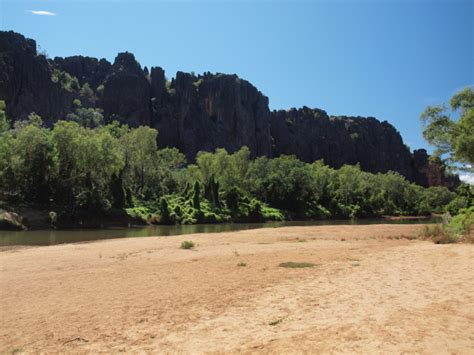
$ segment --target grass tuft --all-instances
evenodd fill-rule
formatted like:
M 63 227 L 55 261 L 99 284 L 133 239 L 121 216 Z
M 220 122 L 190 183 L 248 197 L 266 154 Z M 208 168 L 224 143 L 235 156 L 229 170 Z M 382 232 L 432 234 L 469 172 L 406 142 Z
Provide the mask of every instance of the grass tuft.
M 181 244 L 181 249 L 193 249 L 195 247 L 195 243 L 191 241 L 183 241 Z
M 279 267 L 292 268 L 305 268 L 314 267 L 315 265 L 316 264 L 305 262 L 284 262 L 279 264 Z
M 241 262 L 237 264 L 237 266 L 242 267 L 244 267 L 248 265 L 244 262 Z
M 280 318 L 276 320 L 272 321 L 268 323 L 271 326 L 275 326 L 281 323 L 286 318 L 282 317 L 284 318 Z

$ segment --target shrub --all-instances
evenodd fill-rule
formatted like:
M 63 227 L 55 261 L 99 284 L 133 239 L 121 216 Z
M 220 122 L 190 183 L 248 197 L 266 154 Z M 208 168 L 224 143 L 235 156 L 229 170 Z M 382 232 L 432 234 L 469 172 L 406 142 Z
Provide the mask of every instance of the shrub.
M 64 71 L 59 70 L 54 68 L 51 79 L 54 83 L 59 83 L 63 89 L 64 89 L 70 92 L 74 91 L 78 91 L 80 89 L 80 85 L 77 78 Z
M 181 244 L 180 248 L 183 249 L 193 249 L 195 247 L 195 243 L 191 241 L 183 241 Z
M 125 209 L 126 212 L 130 217 L 135 218 L 141 219 L 146 222 L 151 213 L 149 209 L 146 207 L 132 207 L 134 208 L 129 208 Z
M 459 214 L 452 218 L 451 222 L 447 226 L 447 230 L 451 233 L 457 235 L 463 235 L 470 240 L 474 231 L 474 206 L 470 206 L 472 207 L 459 210 Z
M 425 226 L 422 233 L 422 237 L 426 239 L 432 240 L 436 244 L 447 244 L 454 243 L 458 242 L 458 238 L 456 238 L 453 234 L 448 232 L 441 224 L 437 224 L 432 226 Z
M 261 212 L 262 216 L 265 221 L 282 221 L 285 219 L 283 213 L 278 209 L 270 207 L 265 204 L 262 204 L 261 208 Z

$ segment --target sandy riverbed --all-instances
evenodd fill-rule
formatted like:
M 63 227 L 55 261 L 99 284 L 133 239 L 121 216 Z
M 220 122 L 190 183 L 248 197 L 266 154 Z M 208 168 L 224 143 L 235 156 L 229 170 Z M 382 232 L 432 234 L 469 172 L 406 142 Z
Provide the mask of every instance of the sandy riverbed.
M 166 238 L 143 238 L 7 250 L 0 252 L 0 352 L 24 351 L 29 352 L 158 352 L 162 353 L 243 352 L 291 353 L 350 352 L 371 353 L 378 352 L 472 353 L 474 346 L 474 245 L 440 245 L 403 238 L 418 235 L 421 225 L 371 225 L 367 226 L 324 226 L 263 229 L 217 234 L 200 234 Z M 290 269 L 277 266 L 288 261 L 315 263 L 313 268 Z M 195 250 L 182 250 L 178 247 L 183 240 L 192 240 L 198 244 Z

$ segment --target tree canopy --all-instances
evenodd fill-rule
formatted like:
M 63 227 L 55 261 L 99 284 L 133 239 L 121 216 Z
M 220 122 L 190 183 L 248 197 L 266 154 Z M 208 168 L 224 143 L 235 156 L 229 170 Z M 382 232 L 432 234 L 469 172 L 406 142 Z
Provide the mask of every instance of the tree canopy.
M 460 164 L 462 169 L 474 172 L 474 92 L 472 88 L 468 87 L 453 96 L 450 101 L 450 105 L 451 115 L 445 105 L 435 106 L 429 106 L 421 115 L 421 119 L 424 124 L 424 128 L 423 135 L 427 142 L 436 148 L 435 155 L 440 156 L 446 155 L 446 161 L 452 165 L 457 163 Z M 456 121 L 452 116 L 456 114 L 460 115 Z

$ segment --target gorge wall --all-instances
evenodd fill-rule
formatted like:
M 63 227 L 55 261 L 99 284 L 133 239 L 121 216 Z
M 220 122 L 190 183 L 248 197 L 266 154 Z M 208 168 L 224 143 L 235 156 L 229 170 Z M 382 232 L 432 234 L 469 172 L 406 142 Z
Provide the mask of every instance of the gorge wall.
M 323 110 L 306 108 L 274 111 L 269 111 L 268 98 L 250 83 L 234 75 L 204 73 L 200 75 L 178 72 L 173 80 L 167 81 L 163 69 L 159 67 L 142 68 L 131 53 L 119 53 L 113 64 L 104 59 L 79 56 L 49 59 L 37 52 L 35 41 L 13 32 L 0 32 L 0 100 L 6 100 L 7 114 L 11 120 L 24 120 L 32 112 L 39 114 L 47 125 L 52 125 L 56 120 L 66 119 L 80 108 L 93 109 L 102 114 L 106 123 L 115 120 L 133 127 L 147 125 L 158 129 L 158 146 L 163 147 L 178 147 L 191 162 L 199 150 L 212 151 L 217 148 L 224 148 L 232 152 L 245 145 L 249 147 L 252 156 L 278 156 L 282 154 L 292 154 L 307 162 L 323 159 L 330 166 L 339 167 L 345 164 L 359 164 L 363 170 L 374 172 L 396 171 L 410 180 L 422 185 L 456 185 L 456 178 L 449 180 L 441 166 L 434 167 L 425 152 L 411 153 L 404 144 L 398 131 L 390 124 L 371 117 L 330 117 Z

